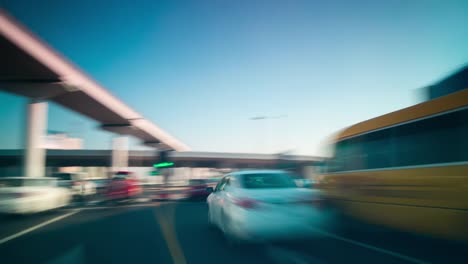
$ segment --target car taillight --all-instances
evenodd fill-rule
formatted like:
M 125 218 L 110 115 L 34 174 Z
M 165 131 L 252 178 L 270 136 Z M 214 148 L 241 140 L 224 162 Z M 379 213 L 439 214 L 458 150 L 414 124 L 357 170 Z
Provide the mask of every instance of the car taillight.
M 246 198 L 236 198 L 238 199 L 233 199 L 233 203 L 236 205 L 246 209 L 254 209 L 259 208 L 259 202 L 255 200 Z

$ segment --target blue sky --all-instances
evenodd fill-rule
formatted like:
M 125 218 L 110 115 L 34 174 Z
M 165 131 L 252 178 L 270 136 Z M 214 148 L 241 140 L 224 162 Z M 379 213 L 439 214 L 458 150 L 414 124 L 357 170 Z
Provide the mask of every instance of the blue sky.
M 301 154 L 320 154 L 320 143 L 334 132 L 351 124 L 420 102 L 418 89 L 439 79 L 468 62 L 468 1 L 215 1 L 111 1 L 37 1 L 8 1 L 2 6 L 25 25 L 130 106 L 196 150 L 240 152 L 271 152 L 289 149 Z M 95 149 L 109 148 L 112 134 L 96 130 L 96 123 L 51 103 L 49 109 L 49 129 L 65 131 L 84 138 L 86 148 Z M 0 92 L 0 113 L 6 120 L 0 139 L 0 148 L 17 148 L 23 145 L 24 110 L 25 99 Z M 259 115 L 287 117 L 254 122 L 248 118 Z M 137 141 L 132 140 L 132 148 L 139 148 Z

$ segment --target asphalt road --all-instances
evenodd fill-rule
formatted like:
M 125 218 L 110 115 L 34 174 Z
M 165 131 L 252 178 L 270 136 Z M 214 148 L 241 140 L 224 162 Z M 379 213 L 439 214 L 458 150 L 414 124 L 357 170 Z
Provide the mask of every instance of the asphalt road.
M 122 205 L 114 207 L 98 206 L 66 209 L 25 217 L 0 216 L 0 263 L 48 263 L 52 264 L 61 263 L 186 263 L 365 263 L 468 263 L 468 250 L 464 245 L 402 233 L 345 219 L 341 220 L 340 228 L 335 230 L 323 230 L 325 236 L 321 239 L 256 245 L 232 246 L 227 243 L 220 232 L 209 227 L 207 220 L 207 205 L 203 202 L 154 202 L 150 203 Z

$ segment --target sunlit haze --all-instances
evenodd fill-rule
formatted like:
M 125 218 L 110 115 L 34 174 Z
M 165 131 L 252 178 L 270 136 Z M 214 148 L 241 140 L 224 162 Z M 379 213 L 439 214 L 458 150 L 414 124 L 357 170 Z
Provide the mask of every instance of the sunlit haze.
M 319 144 L 333 133 L 351 124 L 421 102 L 418 90 L 447 75 L 468 61 L 468 1 L 248 1 L 136 1 L 120 1 L 117 5 L 92 1 L 49 1 L 47 5 L 40 1 L 8 1 L 3 5 L 13 16 L 127 104 L 195 150 L 229 152 L 274 152 L 290 150 L 300 154 L 320 155 Z M 97 123 L 50 102 L 48 128 L 84 138 L 85 149 L 109 149 L 112 134 L 97 129 Z M 8 127 L 1 130 L 0 145 L 6 149 L 23 147 L 24 98 L 0 92 L 0 114 Z M 142 148 L 138 142 L 132 139 L 132 149 Z M 265 115 L 267 119 L 251 120 Z

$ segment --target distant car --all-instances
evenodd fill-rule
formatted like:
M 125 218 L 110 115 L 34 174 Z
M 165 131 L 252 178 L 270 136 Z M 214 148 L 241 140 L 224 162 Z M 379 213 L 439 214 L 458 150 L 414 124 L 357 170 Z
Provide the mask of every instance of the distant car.
M 73 173 L 58 172 L 52 174 L 52 177 L 57 179 L 57 185 L 60 187 L 67 188 L 71 189 L 74 179 L 75 178 Z
M 278 170 L 251 170 L 231 173 L 225 176 L 210 195 L 207 200 L 209 208 L 208 221 L 221 229 L 229 241 L 259 241 L 296 238 L 317 235 L 314 231 L 329 224 L 333 214 L 323 207 L 320 190 L 298 188 L 295 184 L 293 178 L 286 172 Z
M 99 194 L 104 194 L 107 188 L 110 181 L 109 179 L 91 179 L 87 181 L 94 183 L 96 189 L 96 193 Z
M 58 182 L 58 186 L 70 189 L 74 199 L 86 199 L 91 196 L 96 194 L 96 186 L 94 182 L 86 180 L 86 174 L 84 173 L 75 172 L 69 173 L 62 172 L 58 173 L 54 173 L 52 177 L 57 178 Z
M 73 193 L 76 197 L 77 196 L 82 199 L 87 199 L 97 194 L 96 184 L 94 182 L 87 180 L 83 180 L 81 181 L 76 181 L 74 182 L 72 187 Z
M 0 178 L 0 213 L 13 214 L 24 214 L 35 213 L 58 208 L 68 205 L 70 201 L 71 197 L 69 190 L 65 188 L 57 187 L 57 179 L 46 177 L 39 178 L 27 177 L 8 177 L 6 178 Z
M 108 199 L 113 200 L 128 199 L 136 197 L 142 193 L 142 189 L 140 185 L 138 180 L 131 176 L 131 173 L 117 173 L 110 181 L 107 186 L 106 195 Z
M 189 180 L 189 185 L 187 191 L 187 198 L 192 199 L 203 199 L 207 197 L 211 194 L 210 193 L 207 189 L 209 187 L 209 183 L 207 180 L 201 179 L 192 179 L 194 180 Z

